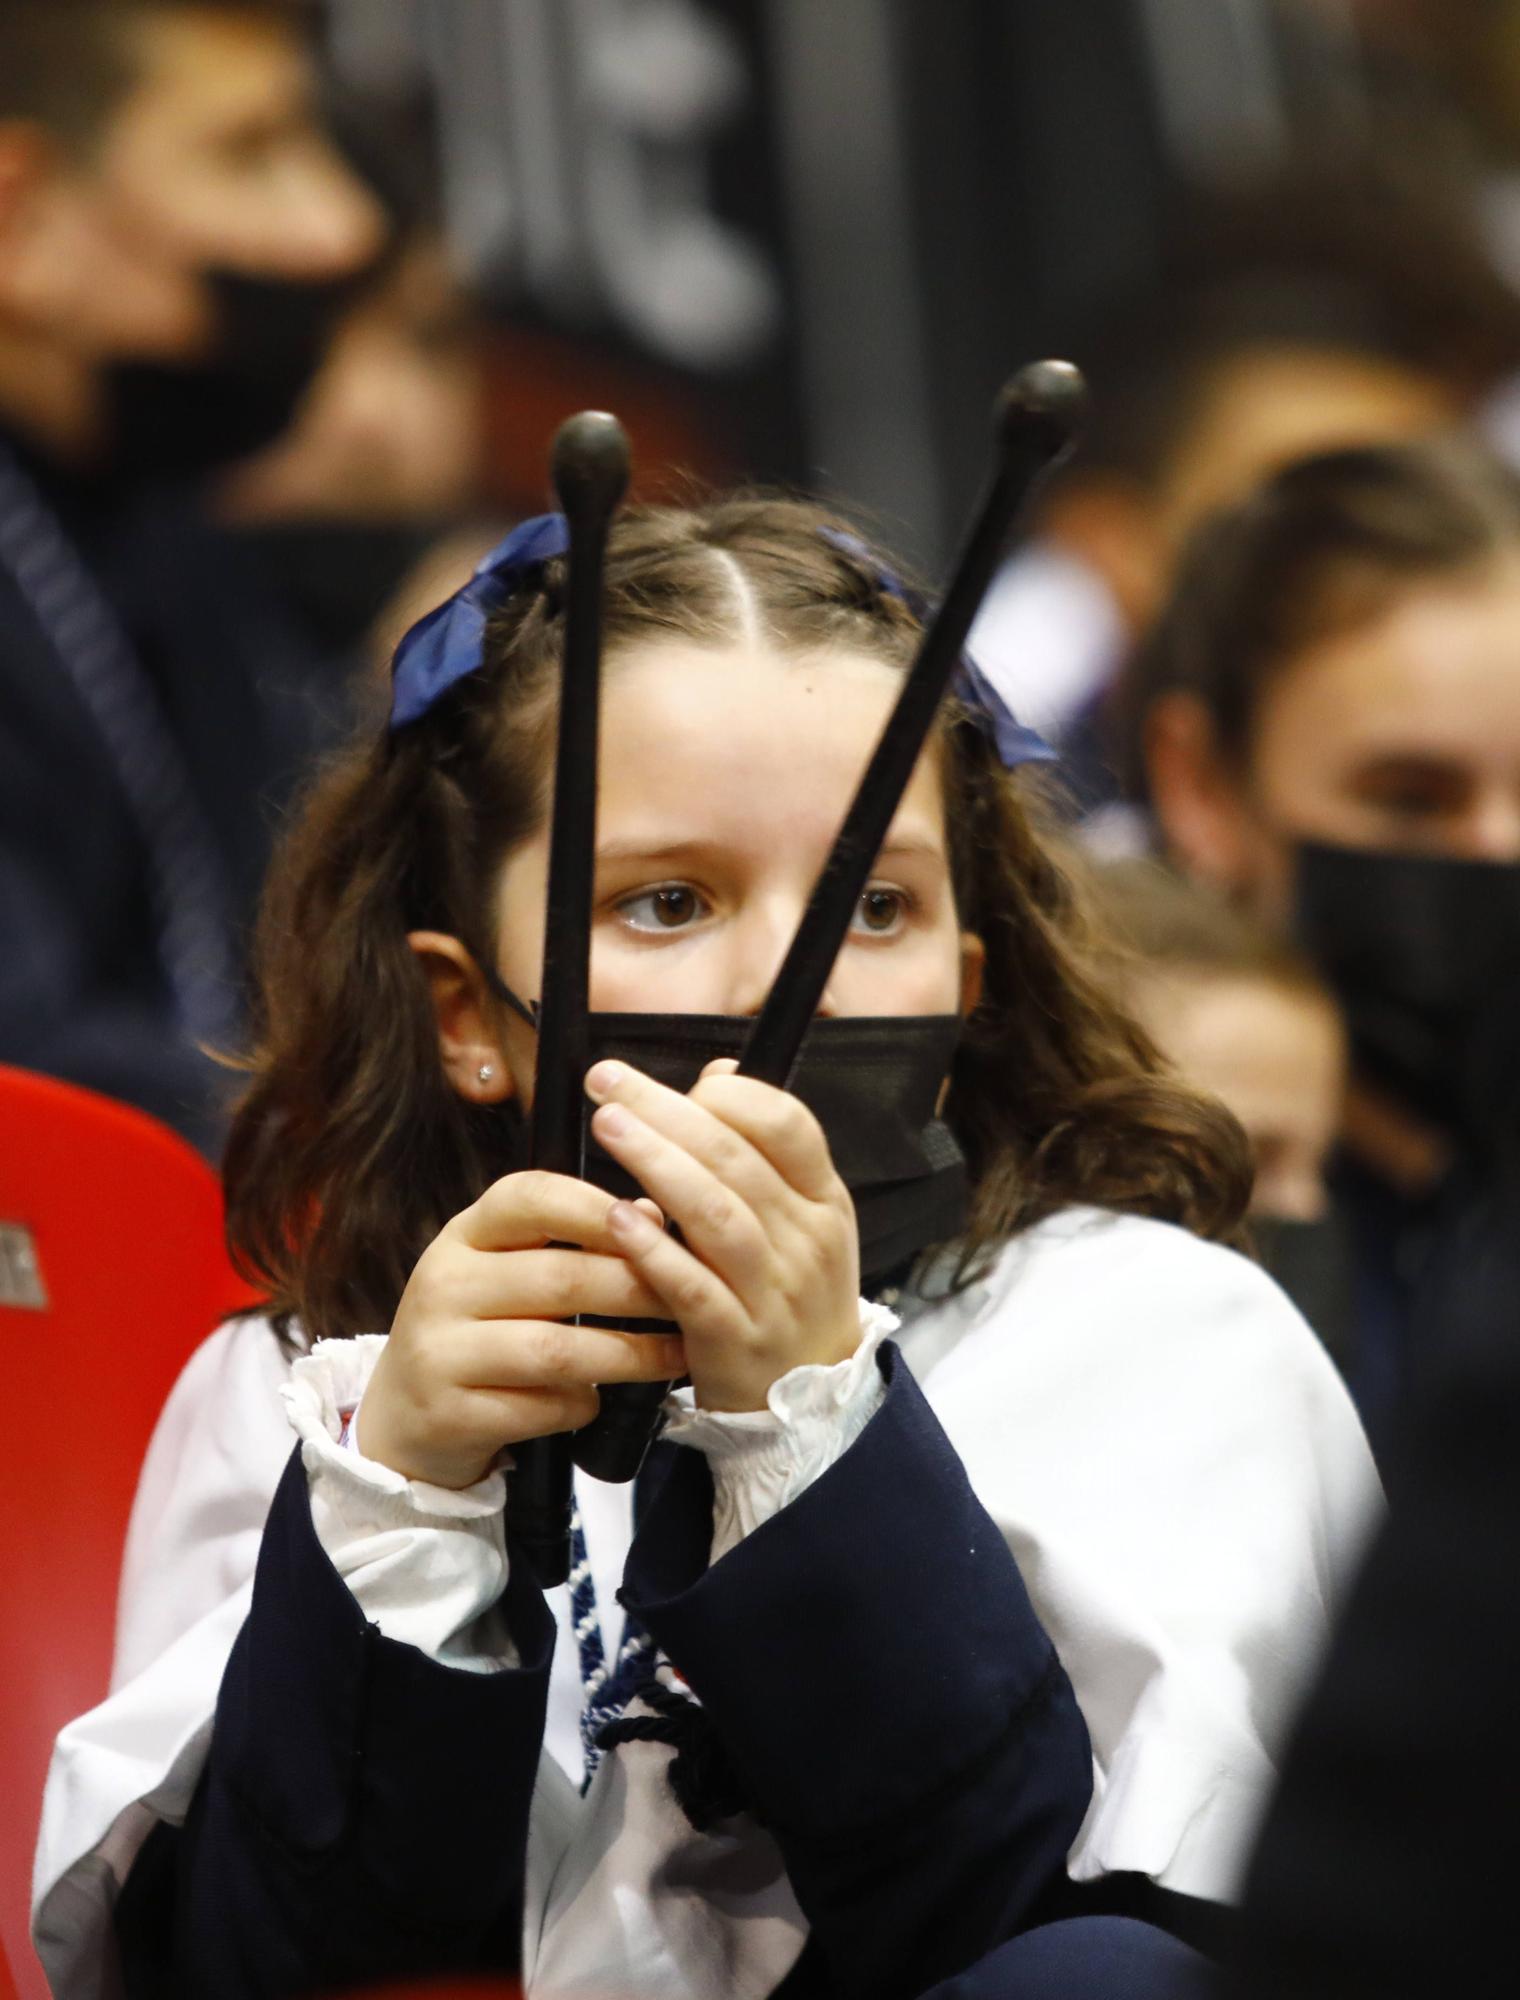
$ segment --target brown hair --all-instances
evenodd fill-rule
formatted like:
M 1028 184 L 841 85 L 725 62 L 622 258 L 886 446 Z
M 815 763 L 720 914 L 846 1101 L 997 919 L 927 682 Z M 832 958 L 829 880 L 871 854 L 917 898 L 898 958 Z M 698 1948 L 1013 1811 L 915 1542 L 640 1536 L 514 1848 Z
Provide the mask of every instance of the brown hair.
M 1208 976 L 1253 979 L 1285 990 L 1311 994 L 1332 1005 L 1329 992 L 1308 959 L 1292 943 L 1211 888 L 1181 875 L 1162 859 L 1135 856 L 1099 863 L 1091 873 L 1095 909 L 1101 921 L 1109 980 L 1122 995 L 1134 978 L 1153 970 L 1194 972 Z
M 499 864 L 544 813 L 565 569 L 553 560 L 490 621 L 482 670 L 460 681 L 416 724 L 365 740 L 320 780 L 287 839 L 269 885 L 259 938 L 260 1036 L 225 1160 L 230 1242 L 243 1271 L 269 1288 L 278 1324 L 297 1318 L 310 1339 L 387 1327 L 415 1259 L 446 1220 L 504 1169 L 502 1113 L 467 1104 L 445 1082 L 426 982 L 406 940 L 416 927 L 456 934 L 480 953 Z M 954 1064 L 946 1111 L 970 1162 L 975 1201 L 964 1263 L 1060 1207 L 1081 1201 L 1168 1219 L 1217 1238 L 1233 1233 L 1250 1187 L 1244 1139 L 1228 1113 L 1163 1077 L 1153 1048 L 1089 970 L 1090 938 L 1070 874 L 1038 831 L 1030 777 L 1007 778 L 975 720 L 951 707 L 942 730 L 951 861 L 961 920 L 986 942 L 985 990 Z M 843 525 L 804 501 L 741 497 L 698 508 L 630 509 L 614 526 L 604 595 L 607 648 L 662 632 L 720 644 L 737 630 L 732 563 L 738 564 L 772 643 L 787 649 L 839 642 L 905 664 L 920 628 L 902 599 L 882 588 L 876 558 L 835 547 L 818 530 Z
M 1476 441 L 1455 437 L 1338 451 L 1299 460 L 1268 480 L 1248 499 L 1205 520 L 1187 546 L 1166 608 L 1129 669 L 1117 706 L 1127 776 L 1138 796 L 1144 789 L 1144 730 L 1149 707 L 1161 693 L 1181 689 L 1196 695 L 1210 715 L 1220 749 L 1239 766 L 1248 762 L 1260 695 L 1270 675 L 1317 639 L 1375 618 L 1406 585 L 1470 570 L 1520 540 L 1520 479 Z
M 137 82 L 140 54 L 135 32 L 157 15 L 205 12 L 260 15 L 305 28 L 313 11 L 311 0 L 4 0 L 0 7 L 0 117 L 36 120 L 67 145 L 87 154 Z

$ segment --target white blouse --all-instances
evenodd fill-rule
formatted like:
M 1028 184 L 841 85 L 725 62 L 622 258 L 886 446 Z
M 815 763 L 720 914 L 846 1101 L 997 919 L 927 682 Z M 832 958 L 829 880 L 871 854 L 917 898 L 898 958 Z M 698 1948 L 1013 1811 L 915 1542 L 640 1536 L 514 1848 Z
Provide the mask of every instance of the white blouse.
M 1009 1546 L 1073 1684 L 1093 1741 L 1094 1800 L 1068 1860 L 1075 1879 L 1136 1870 L 1181 1893 L 1227 1901 L 1272 1780 L 1274 1751 L 1380 1503 L 1375 1473 L 1350 1401 L 1313 1334 L 1258 1266 L 1168 1224 L 1072 1208 L 1014 1239 L 984 1279 L 949 1297 L 933 1273 L 900 1303 L 900 1347 Z M 165 1408 L 143 1469 L 124 1566 L 113 1694 L 61 1733 L 49 1781 L 34 1886 L 36 1938 L 56 1991 L 81 2000 L 119 1993 L 108 1913 L 154 1820 L 182 1821 L 203 1763 L 220 1675 L 247 1608 L 263 1518 L 298 1431 L 324 1546 L 381 1629 L 481 1671 L 511 1655 L 491 1610 L 505 1574 L 498 1474 L 461 1495 L 413 1485 L 338 1448 L 339 1411 L 361 1392 L 379 1340 L 331 1344 L 295 1365 L 260 1319 L 226 1325 L 193 1356 Z M 566 1590 L 560 1589 L 547 1740 L 530 1825 L 525 1979 L 534 1995 L 566 1994 L 601 1979 L 630 1994 L 769 1993 L 800 1949 L 804 1925 L 764 1834 L 754 1831 L 749 1898 L 691 1895 L 692 1880 L 731 1881 L 735 1835 L 694 1835 L 667 1795 L 663 1745 L 625 1745 L 580 1797 L 579 1676 Z M 870 1359 L 887 1321 L 873 1314 L 855 1360 L 784 1378 L 767 1413 L 735 1420 L 682 1411 L 666 1433 L 708 1452 L 716 1487 L 714 1559 L 818 1474 L 868 1419 L 879 1392 Z M 580 1479 L 577 1489 L 605 1627 L 619 1616 L 613 1597 L 631 1534 L 630 1489 Z

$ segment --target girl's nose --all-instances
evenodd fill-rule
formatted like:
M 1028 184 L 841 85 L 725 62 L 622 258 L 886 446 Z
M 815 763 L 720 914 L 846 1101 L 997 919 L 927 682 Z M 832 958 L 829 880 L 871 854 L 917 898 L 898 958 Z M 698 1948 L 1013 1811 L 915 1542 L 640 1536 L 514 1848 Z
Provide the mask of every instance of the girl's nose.
M 1495 862 L 1520 863 L 1520 782 L 1511 784 L 1494 782 L 1476 802 L 1468 828 L 1468 852 L 1472 858 Z
M 724 1012 L 736 1017 L 751 1017 L 759 1013 L 779 974 L 803 913 L 801 902 L 794 907 L 789 899 L 773 908 L 747 916 L 734 930 Z M 836 1010 L 832 999 L 832 979 L 818 1010 L 821 1015 L 832 1015 Z

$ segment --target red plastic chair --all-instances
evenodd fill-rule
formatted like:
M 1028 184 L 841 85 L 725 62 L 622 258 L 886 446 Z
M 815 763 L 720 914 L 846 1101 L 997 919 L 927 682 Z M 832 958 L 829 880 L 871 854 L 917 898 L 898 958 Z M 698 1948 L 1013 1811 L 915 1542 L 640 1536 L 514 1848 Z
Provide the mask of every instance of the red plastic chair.
M 0 1066 L 0 1352 L 3 1356 L 5 1497 L 0 1515 L 0 1997 L 7 1961 L 20 2000 L 48 1991 L 28 1938 L 30 1878 L 42 1788 L 52 1740 L 64 1722 L 96 1703 L 107 1692 L 119 1571 L 130 1503 L 153 1424 L 175 1377 L 199 1340 L 249 1297 L 226 1258 L 219 1181 L 205 1161 L 178 1137 L 138 1111 L 54 1080 Z

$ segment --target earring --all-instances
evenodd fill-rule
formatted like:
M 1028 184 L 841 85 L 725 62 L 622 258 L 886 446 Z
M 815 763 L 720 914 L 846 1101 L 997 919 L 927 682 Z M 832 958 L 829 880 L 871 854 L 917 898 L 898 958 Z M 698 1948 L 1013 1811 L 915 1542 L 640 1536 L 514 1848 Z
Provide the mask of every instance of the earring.
M 493 1064 L 483 1062 L 477 1069 L 477 1080 L 483 1086 L 489 1084 L 494 1077 L 495 1072 Z

